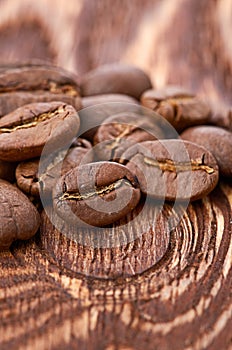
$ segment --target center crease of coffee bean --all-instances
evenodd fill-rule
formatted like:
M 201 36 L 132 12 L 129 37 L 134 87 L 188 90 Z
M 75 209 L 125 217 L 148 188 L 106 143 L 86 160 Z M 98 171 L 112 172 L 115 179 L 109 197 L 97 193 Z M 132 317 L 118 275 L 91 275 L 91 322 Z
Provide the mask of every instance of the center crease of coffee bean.
M 175 98 L 167 99 L 158 103 L 158 107 L 157 108 L 164 106 L 167 104 L 169 104 L 173 109 L 173 116 L 176 120 L 177 122 L 180 117 L 179 113 L 178 112 L 179 107 L 178 104 L 185 101 L 190 101 L 190 103 L 193 99 L 192 97 L 188 97 L 182 96 L 184 97 L 179 96 L 181 97 Z
M 145 164 L 159 168 L 164 172 L 165 171 L 174 172 L 193 171 L 202 170 L 208 173 L 209 174 L 211 174 L 215 171 L 212 167 L 205 165 L 203 160 L 203 156 L 202 159 L 191 160 L 190 162 L 182 162 L 176 163 L 172 160 L 168 159 L 164 160 L 155 160 L 151 158 L 147 157 L 143 158 Z
M 168 103 L 173 106 L 174 110 L 178 105 L 178 103 L 189 101 L 192 101 L 193 99 L 193 97 L 183 96 L 179 96 L 175 98 L 169 98 L 159 102 L 158 105 L 159 106 L 163 104 L 164 103 Z
M 119 188 L 124 185 L 132 187 L 132 185 L 129 180 L 125 179 L 121 179 L 107 186 L 102 187 L 98 188 L 95 188 L 95 191 L 90 192 L 81 194 L 79 192 L 73 193 L 65 192 L 62 196 L 58 198 L 60 200 L 58 201 L 71 200 L 76 200 L 78 201 L 88 199 L 95 196 L 102 196 L 115 190 Z
M 54 82 L 50 82 L 49 87 L 50 85 L 50 87 L 49 91 L 53 93 L 59 93 L 64 94 L 75 97 L 76 95 L 77 97 L 78 93 L 76 89 L 71 85 L 65 84 L 67 85 L 58 85 L 58 84 Z
M 0 128 L 0 133 L 10 133 L 17 130 L 22 129 L 24 129 L 36 126 L 38 124 L 44 121 L 52 118 L 59 115 L 60 113 L 64 113 L 65 111 L 64 107 L 63 106 L 53 111 L 41 114 L 37 116 L 35 116 L 26 121 L 25 124 L 21 119 L 21 123 L 16 123 L 13 125 L 9 127 L 5 128 Z
M 64 85 L 51 81 L 50 82 L 46 81 L 45 82 L 45 86 L 39 86 L 34 88 L 30 87 L 27 88 L 23 86 L 19 86 L 22 84 L 12 84 L 8 86 L 1 86 L 0 84 L 0 93 L 5 93 L 17 91 L 31 91 L 29 92 L 36 91 L 46 91 L 46 90 L 52 93 L 59 94 L 63 94 L 75 97 L 76 96 L 78 96 L 78 91 L 73 86 L 68 84 Z

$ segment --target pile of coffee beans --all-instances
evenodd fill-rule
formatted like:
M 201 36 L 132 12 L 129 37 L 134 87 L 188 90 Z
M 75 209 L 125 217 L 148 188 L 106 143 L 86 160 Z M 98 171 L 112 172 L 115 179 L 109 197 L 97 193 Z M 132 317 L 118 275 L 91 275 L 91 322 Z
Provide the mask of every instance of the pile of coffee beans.
M 203 99 L 180 87 L 168 86 L 163 89 L 154 89 L 148 76 L 139 68 L 122 64 L 113 64 L 100 67 L 88 73 L 81 80 L 62 69 L 47 63 L 33 62 L 12 64 L 0 66 L 0 250 L 8 249 L 14 240 L 31 238 L 38 231 L 40 224 L 40 214 L 45 203 L 53 208 L 57 215 L 72 225 L 80 227 L 103 227 L 114 224 L 132 212 L 140 202 L 147 198 L 157 201 L 192 201 L 201 199 L 212 191 L 219 181 L 219 177 L 232 178 L 232 145 L 231 112 L 218 115 Z

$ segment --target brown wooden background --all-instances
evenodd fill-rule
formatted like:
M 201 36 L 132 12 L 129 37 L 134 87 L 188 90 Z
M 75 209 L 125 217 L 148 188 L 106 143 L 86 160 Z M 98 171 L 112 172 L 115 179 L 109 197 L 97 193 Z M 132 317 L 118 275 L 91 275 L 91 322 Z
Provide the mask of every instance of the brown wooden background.
M 48 223 L 47 231 L 29 242 L 15 244 L 10 252 L 0 253 L 0 349 L 105 349 L 109 350 L 156 349 L 232 349 L 232 187 L 230 182 L 221 181 L 216 191 L 202 201 L 190 205 L 178 228 L 165 238 L 163 232 L 153 227 L 149 210 L 146 231 L 140 239 L 117 250 L 88 249 L 79 247 L 52 230 Z M 136 64 L 150 74 L 154 86 L 161 87 L 168 83 L 180 84 L 191 88 L 216 103 L 232 104 L 232 0 L 226 0 L 29 0 L 0 0 L 0 62 L 5 62 L 35 58 L 47 59 L 81 75 L 100 64 L 118 61 Z M 118 271 L 122 273 L 121 277 L 113 278 Z M 155 264 L 158 254 L 163 258 Z M 133 230 L 141 230 L 140 224 Z M 86 271 L 92 276 L 86 278 Z

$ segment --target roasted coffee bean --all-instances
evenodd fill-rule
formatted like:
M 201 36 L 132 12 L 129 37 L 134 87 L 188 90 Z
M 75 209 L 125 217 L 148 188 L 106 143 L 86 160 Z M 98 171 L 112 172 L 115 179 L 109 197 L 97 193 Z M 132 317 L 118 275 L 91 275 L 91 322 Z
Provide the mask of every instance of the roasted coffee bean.
M 70 96 L 63 94 L 55 94 L 47 91 L 43 91 L 37 92 L 39 91 L 31 92 L 25 91 L 21 92 L 21 91 L 12 92 L 0 93 L 0 116 L 3 116 L 26 104 L 33 103 L 46 102 L 61 101 L 66 104 L 72 105 L 78 112 L 82 107 L 81 98 L 79 97 Z
M 193 127 L 186 130 L 181 134 L 181 138 L 189 141 L 194 142 L 206 148 L 213 154 L 217 161 L 219 168 L 221 174 L 226 177 L 232 177 L 232 132 L 229 131 L 222 128 L 217 127 L 213 126 L 200 126 L 198 127 Z
M 158 138 L 164 138 L 164 134 L 161 128 L 156 124 L 156 120 L 148 116 L 131 113 L 122 113 L 110 117 L 106 119 L 103 123 L 98 129 L 94 137 L 95 151 L 99 160 L 113 160 L 117 161 L 120 157 L 123 152 L 129 147 L 136 143 L 148 140 L 155 140 Z
M 130 103 L 121 101 L 123 102 L 106 102 L 101 104 L 97 104 L 88 108 L 83 109 L 79 112 L 80 120 L 80 130 L 78 134 L 80 137 L 85 138 L 93 142 L 94 135 L 99 127 L 105 120 L 111 116 L 121 113 L 126 113 L 124 112 L 132 113 L 143 114 L 144 108 L 140 106 L 137 100 L 137 103 Z M 127 96 L 127 98 L 132 98 Z
M 121 156 L 121 162 L 126 164 L 127 168 L 136 175 L 140 184 L 141 191 L 148 195 L 158 199 L 165 199 L 170 201 L 181 200 L 196 200 L 201 198 L 213 190 L 218 181 L 218 167 L 216 161 L 213 156 L 209 151 L 202 147 L 190 142 L 186 142 L 179 140 L 164 140 L 160 141 L 146 141 L 131 147 Z
M 36 157 L 36 159 L 29 161 L 22 162 L 17 166 L 16 171 L 16 178 L 18 187 L 25 193 L 36 197 L 39 197 L 40 193 L 39 192 L 40 188 L 39 187 L 39 179 L 38 175 L 39 163 L 40 159 Z
M 108 64 L 97 68 L 89 72 L 82 78 L 81 85 L 81 91 L 83 96 L 88 96 L 102 94 L 115 94 L 113 93 L 125 94 L 133 97 L 139 99 L 142 93 L 146 90 L 151 88 L 151 83 L 149 77 L 139 68 L 134 66 L 123 64 Z
M 53 193 L 54 203 L 54 208 L 58 215 L 67 221 L 76 225 L 83 226 L 87 224 L 94 226 L 106 226 L 116 221 L 125 216 L 136 207 L 140 198 L 140 190 L 137 180 L 127 168 L 119 164 L 111 162 L 99 162 L 95 163 L 91 163 L 77 167 L 70 171 L 59 180 Z
M 87 151 L 91 149 L 92 147 L 92 143 L 87 140 L 83 138 L 75 137 L 77 138 L 74 138 L 72 142 L 71 147 L 79 147 L 83 150 Z
M 230 131 L 232 131 L 232 107 L 222 103 L 215 102 L 211 100 L 210 99 L 209 103 L 211 110 L 210 121 L 209 119 L 208 124 L 219 127 L 224 128 Z
M 181 131 L 190 126 L 195 125 L 199 125 L 204 124 L 208 122 L 210 118 L 210 108 L 208 104 L 199 97 L 195 96 L 181 88 L 173 87 L 167 87 L 166 89 L 160 90 L 151 90 L 145 91 L 141 97 L 141 102 L 143 106 L 150 108 L 164 117 L 177 131 Z
M 39 227 L 40 219 L 39 215 L 36 209 L 26 196 L 17 188 L 8 182 L 0 179 L 0 250 L 8 249 L 12 242 L 18 239 L 23 240 L 29 239 L 35 234 Z
M 183 87 L 174 85 L 168 85 L 163 88 L 157 89 L 152 89 L 145 91 L 142 95 L 140 100 L 145 103 L 152 109 L 156 107 L 157 103 L 157 102 L 161 102 L 161 101 L 173 98 L 181 98 L 194 97 L 194 93 L 191 91 Z
M 49 61 L 41 59 L 33 58 L 33 59 L 11 62 L 4 63 L 4 62 L 0 64 L 0 72 L 13 69 L 19 69 L 33 67 L 31 68 L 38 67 L 43 67 L 48 69 L 50 68 L 54 68 L 54 65 Z M 60 67 L 56 67 L 55 65 L 55 68 L 58 68 L 64 71 L 64 69 Z
M 82 100 L 82 104 L 83 108 L 91 107 L 96 105 L 101 104 L 108 103 L 106 104 L 113 103 L 125 103 L 138 104 L 138 100 L 130 96 L 121 94 L 101 94 L 103 95 L 98 95 L 83 97 Z
M 69 149 L 67 154 L 66 150 L 62 150 L 53 156 L 44 170 L 44 172 L 39 174 L 40 157 L 30 161 L 26 161 L 19 164 L 16 170 L 16 174 L 17 184 L 20 189 L 27 194 L 37 197 L 39 197 L 41 192 L 44 195 L 49 195 L 52 191 L 58 178 L 59 177 L 65 174 L 70 170 L 83 162 L 88 163 L 93 161 L 93 152 L 91 152 L 92 146 L 87 140 L 79 139 L 73 143 L 73 147 Z
M 75 77 L 71 74 L 63 69 L 55 66 L 41 64 L 43 65 L 23 64 L 16 64 L 7 66 L 1 68 L 0 73 L 0 93 L 16 91 L 37 91 L 39 90 L 48 91 L 52 93 L 64 93 L 71 96 L 80 96 L 80 89 Z
M 79 129 L 80 122 L 76 111 L 72 106 L 59 102 L 51 102 L 49 103 L 43 103 L 29 104 L 19 108 L 0 119 L 0 159 L 8 161 L 20 161 L 40 156 L 41 153 L 45 144 L 48 143 L 49 148 L 46 149 L 51 152 L 62 147 L 70 142 L 77 133 Z
M 15 171 L 17 164 L 18 163 L 14 163 L 0 160 L 0 179 L 2 179 L 6 180 L 10 182 L 14 182 L 15 180 Z
M 58 67 L 43 63 L 21 63 L 16 64 L 12 64 L 1 66 L 0 71 L 0 116 L 7 114 L 15 109 L 28 103 L 57 101 L 61 101 L 70 104 L 79 109 L 81 107 L 80 98 L 80 90 L 77 82 L 77 78 L 68 72 Z

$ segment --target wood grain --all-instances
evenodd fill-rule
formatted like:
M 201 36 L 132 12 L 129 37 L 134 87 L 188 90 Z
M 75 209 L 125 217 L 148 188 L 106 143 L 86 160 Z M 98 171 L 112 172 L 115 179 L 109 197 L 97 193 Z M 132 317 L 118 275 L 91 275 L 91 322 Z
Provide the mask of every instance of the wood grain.
M 93 248 L 64 236 L 56 230 L 43 213 L 43 224 L 41 232 L 28 242 L 15 242 L 10 251 L 0 253 L 0 349 L 92 349 L 97 350 L 168 349 L 232 349 L 232 184 L 222 180 L 215 191 L 204 199 L 190 205 L 176 228 L 169 232 L 165 221 L 172 208 L 165 206 L 158 225 L 153 222 L 154 209 L 152 205 L 146 208 L 144 222 L 132 222 L 129 231 L 138 236 L 130 242 L 115 248 Z M 0 63 L 31 58 L 47 59 L 81 75 L 100 64 L 118 61 L 133 63 L 146 70 L 151 76 L 154 86 L 161 87 L 169 83 L 180 84 L 196 91 L 210 100 L 214 105 L 229 108 L 231 104 L 232 72 L 232 47 L 230 38 L 232 33 L 232 4 L 230 0 L 162 0 L 122 0 L 79 1 L 73 0 L 31 1 L 0 0 Z M 229 123 L 226 115 L 217 119 L 222 124 Z M 114 230 L 116 235 L 120 233 L 120 226 Z M 80 231 L 80 236 L 86 238 L 85 233 Z
M 154 348 L 171 349 L 174 342 L 179 349 L 228 349 L 231 345 L 232 307 L 231 299 L 232 255 L 231 224 L 232 187 L 224 182 L 208 197 L 191 205 L 177 227 L 171 233 L 168 248 L 161 260 L 157 264 L 152 264 L 142 273 L 129 276 L 126 270 L 124 275 L 112 278 L 102 278 L 97 267 L 95 273 L 84 270 L 79 258 L 79 265 L 74 258 L 74 265 L 70 267 L 70 260 L 76 253 L 75 241 L 70 242 L 67 250 L 64 236 L 57 237 L 57 246 L 47 239 L 55 240 L 56 233 L 45 219 L 47 230 L 28 243 L 15 243 L 10 253 L 1 253 L 1 277 L 0 282 L 1 308 L 2 322 L 1 320 L 2 349 L 13 348 L 23 349 L 28 348 L 62 349 L 66 348 L 77 349 L 130 349 Z M 117 262 L 120 267 L 123 251 L 127 259 L 133 261 L 134 249 L 119 249 Z M 100 259 L 99 255 L 107 256 L 101 249 L 95 251 L 95 260 Z M 147 249 L 140 251 L 146 259 Z M 118 252 L 114 252 L 113 259 Z

